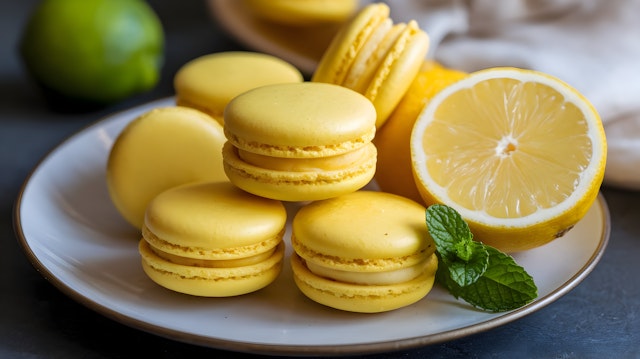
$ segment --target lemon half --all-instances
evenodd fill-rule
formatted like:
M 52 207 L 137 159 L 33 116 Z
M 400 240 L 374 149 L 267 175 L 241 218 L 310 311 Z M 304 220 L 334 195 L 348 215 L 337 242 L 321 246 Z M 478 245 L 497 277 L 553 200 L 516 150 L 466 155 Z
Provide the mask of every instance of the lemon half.
M 439 92 L 422 111 L 415 123 L 410 140 L 412 168 L 417 187 L 426 204 L 442 203 L 456 209 L 469 224 L 475 239 L 506 252 L 511 252 L 535 248 L 562 236 L 584 216 L 597 197 L 604 177 L 607 147 L 604 129 L 598 113 L 589 101 L 575 89 L 555 77 L 536 71 L 513 68 L 491 68 L 473 73 Z

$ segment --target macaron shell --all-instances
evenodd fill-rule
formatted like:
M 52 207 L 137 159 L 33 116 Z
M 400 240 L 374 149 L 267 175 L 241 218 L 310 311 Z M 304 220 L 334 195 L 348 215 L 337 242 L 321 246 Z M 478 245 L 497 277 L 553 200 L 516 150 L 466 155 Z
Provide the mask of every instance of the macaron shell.
M 181 67 L 174 77 L 174 87 L 176 94 L 176 103 L 180 105 L 195 108 L 207 113 L 222 123 L 224 108 L 234 97 L 248 90 L 270 84 L 303 82 L 303 77 L 300 71 L 291 64 L 277 57 L 263 53 L 236 51 L 230 51 L 201 56 L 188 62 Z
M 281 241 L 285 230 L 287 215 L 284 205 L 279 201 L 261 197 L 243 191 L 227 181 L 190 184 L 175 187 L 161 193 L 150 202 L 146 212 L 143 233 L 144 237 L 153 246 L 165 252 L 185 257 L 217 260 L 224 259 L 235 259 L 253 256 L 272 249 Z
M 375 135 L 376 112 L 372 103 L 362 95 L 354 91 L 337 85 L 323 83 L 303 82 L 305 83 L 270 85 L 251 90 L 233 99 L 225 109 L 225 135 L 234 146 L 247 151 L 275 157 L 320 157 L 338 155 L 361 147 L 372 140 Z
M 106 171 L 106 178 L 110 196 L 117 209 L 128 222 L 137 228 L 141 228 L 147 204 L 158 194 L 169 188 L 190 182 L 201 181 L 227 181 L 222 164 L 222 149 L 225 139 L 222 126 L 208 115 L 193 109 L 177 106 L 151 109 L 128 124 L 115 140 L 109 154 Z
M 312 77 L 312 82 L 320 82 L 338 84 L 342 84 L 348 73 L 353 62 L 360 50 L 365 44 L 370 35 L 375 31 L 379 24 L 388 19 L 390 13 L 390 9 L 388 5 L 381 3 L 374 3 L 366 6 L 358 12 L 356 16 L 346 23 L 334 38 L 320 60 L 317 68 Z
M 394 270 L 415 265 L 435 252 L 435 244 L 428 233 L 425 216 L 426 209 L 423 205 L 403 197 L 388 193 L 362 190 L 353 193 L 308 204 L 300 209 L 292 220 L 292 245 L 295 251 L 307 261 L 312 261 L 328 268 L 358 272 L 370 272 Z
M 233 268 L 213 268 L 179 265 L 163 259 L 155 254 L 145 240 L 140 240 L 139 245 L 139 251 L 141 255 L 142 268 L 149 278 L 161 286 L 174 291 L 191 295 L 210 297 L 225 297 L 241 295 L 256 291 L 267 286 L 275 280 L 281 272 L 284 253 L 284 242 L 279 243 L 275 252 L 266 260 L 253 265 Z
M 246 191 L 259 196 L 286 201 L 305 201 L 326 199 L 355 191 L 367 185 L 374 176 L 376 167 L 377 153 L 375 146 L 369 142 L 366 148 L 368 155 L 363 157 L 362 161 L 351 167 L 342 170 L 326 171 L 277 171 L 249 164 L 238 157 L 235 147 L 229 141 L 223 148 L 224 168 L 229 179 L 233 184 Z
M 344 283 L 317 276 L 308 270 L 299 256 L 293 253 L 290 260 L 295 283 L 302 293 L 315 302 L 334 308 L 347 311 L 366 313 L 375 313 L 393 310 L 410 305 L 422 299 L 429 293 L 433 286 L 438 262 L 435 253 L 431 255 L 427 266 L 422 274 L 412 280 L 402 283 L 390 285 L 363 285 Z

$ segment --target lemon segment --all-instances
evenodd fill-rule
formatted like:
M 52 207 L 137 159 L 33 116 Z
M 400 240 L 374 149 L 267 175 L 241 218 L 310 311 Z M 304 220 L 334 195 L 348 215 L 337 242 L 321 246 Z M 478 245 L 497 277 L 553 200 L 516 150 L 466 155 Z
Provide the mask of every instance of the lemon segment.
M 412 167 L 419 193 L 427 204 L 444 203 L 456 209 L 469 223 L 475 238 L 506 252 L 510 252 L 537 247 L 561 236 L 583 217 L 596 198 L 603 179 L 606 159 L 606 140 L 601 120 L 596 110 L 579 92 L 561 81 L 544 73 L 514 68 L 494 68 L 476 72 L 448 87 L 434 97 L 417 119 L 411 135 L 411 149 Z

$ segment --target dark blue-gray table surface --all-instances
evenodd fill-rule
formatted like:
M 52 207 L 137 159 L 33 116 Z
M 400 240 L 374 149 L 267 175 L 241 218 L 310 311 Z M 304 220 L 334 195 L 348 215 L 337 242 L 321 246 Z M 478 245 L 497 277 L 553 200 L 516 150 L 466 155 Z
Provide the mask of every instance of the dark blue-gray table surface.
M 236 353 L 197 346 L 164 338 L 129 327 L 92 311 L 63 294 L 36 271 L 19 245 L 13 229 L 13 208 L 22 183 L 37 164 L 49 151 L 67 137 L 110 113 L 173 94 L 172 78 L 178 68 L 192 58 L 212 52 L 243 49 L 242 45 L 226 35 L 209 16 L 204 1 L 149 1 L 163 21 L 166 34 L 166 61 L 161 82 L 154 90 L 101 110 L 77 114 L 64 114 L 51 111 L 44 103 L 38 91 L 27 78 L 16 51 L 18 37 L 30 10 L 37 0 L 0 2 L 0 326 L 0 358 L 123 358 L 142 353 L 151 358 L 214 357 L 258 357 L 254 354 Z M 534 313 L 497 328 L 448 342 L 403 351 L 371 354 L 370 358 L 640 358 L 640 192 L 604 186 L 602 191 L 608 203 L 611 216 L 611 234 L 609 244 L 599 263 L 585 280 L 563 297 Z

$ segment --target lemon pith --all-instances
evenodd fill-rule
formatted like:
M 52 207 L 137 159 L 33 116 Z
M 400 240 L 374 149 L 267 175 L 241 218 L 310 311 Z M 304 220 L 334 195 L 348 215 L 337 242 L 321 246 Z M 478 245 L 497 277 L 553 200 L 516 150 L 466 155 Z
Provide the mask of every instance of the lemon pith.
M 536 247 L 561 236 L 583 217 L 597 196 L 603 179 L 606 156 L 606 141 L 601 121 L 595 109 L 580 93 L 558 79 L 539 72 L 510 68 L 494 68 L 477 72 L 447 88 L 435 96 L 416 121 L 411 138 L 412 164 L 419 192 L 427 204 L 442 203 L 452 206 L 468 221 L 477 239 L 506 251 L 515 251 Z

